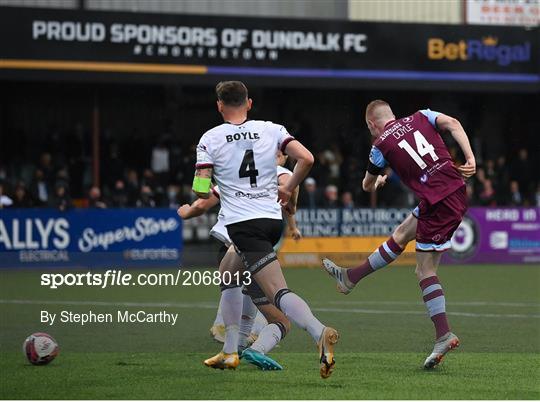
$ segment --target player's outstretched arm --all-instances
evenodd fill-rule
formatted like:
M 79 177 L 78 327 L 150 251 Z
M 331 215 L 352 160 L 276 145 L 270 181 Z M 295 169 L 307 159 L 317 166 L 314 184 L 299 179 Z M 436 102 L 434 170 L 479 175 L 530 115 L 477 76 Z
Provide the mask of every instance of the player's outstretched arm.
M 439 130 L 444 131 L 448 130 L 460 147 L 464 155 L 466 163 L 458 168 L 463 177 L 468 178 L 476 173 L 476 166 L 475 157 L 468 138 L 460 122 L 456 119 L 447 115 L 439 114 L 436 119 L 436 123 Z
M 297 226 L 295 218 L 296 209 L 299 190 L 299 185 L 294 190 L 287 205 L 282 207 L 285 212 L 285 217 L 289 232 L 291 236 L 294 240 L 299 240 L 301 237 L 301 233 Z M 280 186 L 284 186 L 290 178 L 290 175 L 284 174 L 278 177 L 278 183 Z
M 210 194 L 209 198 L 207 199 L 200 198 L 194 201 L 191 205 L 185 204 L 178 208 L 177 213 L 182 219 L 187 220 L 202 215 L 219 203 L 219 198 L 214 195 L 215 194 Z
M 192 187 L 193 192 L 200 198 L 207 199 L 210 197 L 211 191 L 211 180 L 213 173 L 213 169 L 210 167 L 204 167 L 206 168 L 196 169 Z
M 362 187 L 364 191 L 369 192 L 373 192 L 377 190 L 378 188 L 383 187 L 386 183 L 387 175 L 376 175 L 372 174 L 367 171 L 366 172 L 366 173 L 362 183 Z
M 311 152 L 298 141 L 291 141 L 286 146 L 285 151 L 290 157 L 297 160 L 297 162 L 292 175 L 284 186 L 279 186 L 278 191 L 278 198 L 281 204 L 282 205 L 286 205 L 291 197 L 293 191 L 307 175 L 314 163 L 314 158 Z

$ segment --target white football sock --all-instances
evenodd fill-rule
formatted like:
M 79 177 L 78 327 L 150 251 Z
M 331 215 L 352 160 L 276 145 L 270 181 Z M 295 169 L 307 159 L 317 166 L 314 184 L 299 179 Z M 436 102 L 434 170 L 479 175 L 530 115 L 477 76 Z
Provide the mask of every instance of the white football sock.
M 244 347 L 244 348 L 248 346 L 248 338 L 251 334 L 254 321 L 256 315 L 258 311 L 256 307 L 249 296 L 243 294 L 243 305 L 240 325 L 239 336 L 239 346 Z
M 257 340 L 252 344 L 250 348 L 255 350 L 261 353 L 266 354 L 270 352 L 280 341 L 283 334 L 277 324 L 272 323 L 265 326 L 259 334 Z
M 252 333 L 259 335 L 263 328 L 267 326 L 268 322 L 264 316 L 260 311 L 257 311 L 257 312 L 254 323 L 252 329 Z
M 226 331 L 223 349 L 223 353 L 236 353 L 238 349 L 239 333 L 239 329 L 242 310 L 242 293 L 240 287 L 234 287 L 222 291 L 220 303 L 222 315 Z
M 308 332 L 316 342 L 318 342 L 325 327 L 312 313 L 306 302 L 293 292 L 288 292 L 282 296 L 279 302 L 280 307 L 283 313 L 297 325 Z
M 218 308 L 215 319 L 213 325 L 213 326 L 220 325 L 224 325 L 223 318 L 221 312 L 221 302 L 218 306 Z

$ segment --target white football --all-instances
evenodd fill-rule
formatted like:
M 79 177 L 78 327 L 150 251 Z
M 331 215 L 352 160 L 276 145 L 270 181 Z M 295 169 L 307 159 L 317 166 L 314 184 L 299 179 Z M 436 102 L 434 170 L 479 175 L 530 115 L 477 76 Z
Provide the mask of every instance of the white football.
M 45 333 L 34 333 L 25 339 L 23 346 L 23 352 L 31 364 L 38 365 L 44 365 L 49 363 L 59 354 L 59 348 L 58 344 L 53 337 Z

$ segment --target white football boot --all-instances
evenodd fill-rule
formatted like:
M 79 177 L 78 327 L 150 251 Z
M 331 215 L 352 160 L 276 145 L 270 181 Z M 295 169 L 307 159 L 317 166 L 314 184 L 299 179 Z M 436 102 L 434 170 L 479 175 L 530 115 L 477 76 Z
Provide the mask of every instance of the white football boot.
M 434 347 L 433 351 L 427 358 L 424 363 L 424 368 L 429 369 L 436 367 L 443 359 L 446 353 L 460 346 L 460 342 L 457 336 L 451 332 L 449 332 L 437 340 Z
M 322 261 L 323 267 L 326 272 L 335 279 L 337 283 L 337 287 L 338 291 L 344 294 L 348 294 L 352 291 L 355 286 L 355 284 L 349 280 L 347 273 L 347 269 L 340 267 L 333 262 L 329 258 L 324 258 Z

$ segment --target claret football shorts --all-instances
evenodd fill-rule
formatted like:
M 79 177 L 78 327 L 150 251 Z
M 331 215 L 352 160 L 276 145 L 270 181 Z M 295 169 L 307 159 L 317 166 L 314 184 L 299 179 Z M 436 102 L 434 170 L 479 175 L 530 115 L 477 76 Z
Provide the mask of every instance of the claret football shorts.
M 454 192 L 435 204 L 431 205 L 424 201 L 420 202 L 413 212 L 413 214 L 418 220 L 416 235 L 416 251 L 445 251 L 451 248 L 451 237 L 460 224 L 467 210 L 467 202 L 466 187 L 462 186 Z

